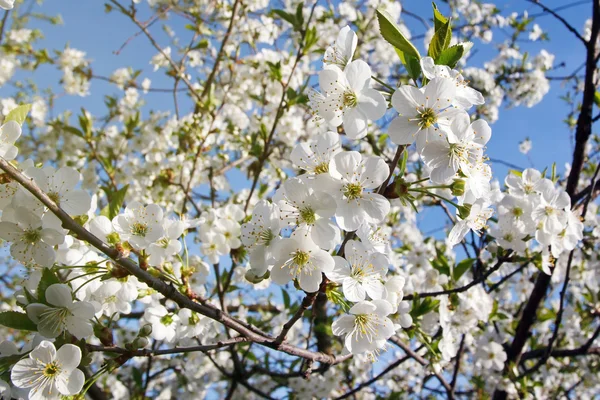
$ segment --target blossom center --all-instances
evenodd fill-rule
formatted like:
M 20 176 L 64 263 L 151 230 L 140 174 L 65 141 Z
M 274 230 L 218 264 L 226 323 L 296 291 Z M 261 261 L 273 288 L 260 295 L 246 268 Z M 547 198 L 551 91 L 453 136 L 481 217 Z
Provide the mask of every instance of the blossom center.
M 327 163 L 322 163 L 318 165 L 317 165 L 314 170 L 315 174 L 319 174 L 328 173 L 329 171 L 329 164 Z
M 362 197 L 362 191 L 363 189 L 360 183 L 348 183 L 344 188 L 343 194 L 350 200 L 353 200 Z
M 430 127 L 436 123 L 437 121 L 437 115 L 435 111 L 431 108 L 424 108 L 420 110 L 419 109 L 418 122 L 420 129 L 425 129 Z
M 160 318 L 160 321 L 163 325 L 168 326 L 172 324 L 173 323 L 173 319 L 171 315 L 168 314 Z
M 60 373 L 61 369 L 59 364 L 55 361 L 45 365 L 43 372 L 43 375 L 48 378 L 53 378 Z
M 49 192 L 47 195 L 52 201 L 58 205 L 60 205 L 60 197 L 58 193 L 56 192 Z
M 302 267 L 307 264 L 310 258 L 310 256 L 307 252 L 299 250 L 293 254 L 292 260 L 294 264 L 301 268 Z
M 309 225 L 313 225 L 316 221 L 316 217 L 315 213 L 313 209 L 309 207 L 307 207 L 299 210 L 301 222 L 303 222 Z
M 347 91 L 343 93 L 343 105 L 348 108 L 353 108 L 357 106 L 358 100 L 356 93 L 350 90 Z
M 32 229 L 24 231 L 23 238 L 27 243 L 36 243 L 40 241 L 41 239 L 41 234 L 39 230 L 37 229 Z
M 544 210 L 545 211 L 545 215 L 548 216 L 552 216 L 550 215 L 554 214 L 554 208 L 549 206 L 546 206 Z
M 519 207 L 515 207 L 512 211 L 512 214 L 517 218 L 521 217 L 524 213 L 523 209 Z
M 366 337 L 369 342 L 372 342 L 374 337 L 377 336 L 379 323 L 376 315 L 372 314 L 361 314 L 355 316 L 355 329 L 358 333 L 358 337 Z
M 266 229 L 261 231 L 258 235 L 258 242 L 259 244 L 263 244 L 266 246 L 268 246 L 275 236 L 271 230 L 270 229 Z
M 132 225 L 131 230 L 132 234 L 136 236 L 138 236 L 145 237 L 148 231 L 148 226 L 145 224 L 137 222 Z

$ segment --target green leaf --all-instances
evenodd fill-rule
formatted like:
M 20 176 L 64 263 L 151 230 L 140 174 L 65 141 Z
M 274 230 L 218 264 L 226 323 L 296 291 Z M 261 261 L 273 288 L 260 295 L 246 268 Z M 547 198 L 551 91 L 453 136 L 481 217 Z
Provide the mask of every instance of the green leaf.
M 414 56 L 418 61 L 420 58 L 420 54 L 416 48 L 402 33 L 390 14 L 383 10 L 378 9 L 377 12 L 381 35 L 386 41 L 406 55 Z
M 468 259 L 463 260 L 457 264 L 454 268 L 453 273 L 453 279 L 456 281 L 460 279 L 460 278 L 466 271 L 470 269 L 473 264 L 475 260 L 476 259 L 470 258 L 466 258 Z
M 101 214 L 112 220 L 116 216 L 118 215 L 121 208 L 123 204 L 129 185 L 125 185 L 120 189 L 116 191 L 113 191 L 106 187 L 103 187 L 108 199 L 109 204 L 103 209 Z
M 446 49 L 442 51 L 442 52 L 434 62 L 438 65 L 446 65 L 450 67 L 450 68 L 454 68 L 458 62 L 464 54 L 465 50 L 462 44 L 457 44 Z
M 288 22 L 295 28 L 298 26 L 298 22 L 295 16 L 280 9 L 275 9 L 271 11 L 271 13 Z
M 30 320 L 26 314 L 14 311 L 8 311 L 0 313 L 0 325 L 10 328 L 18 330 L 37 331 L 37 327 L 35 323 Z
M 304 20 L 303 11 L 304 2 L 300 2 L 297 7 L 296 10 L 296 14 L 295 18 L 297 23 L 296 28 L 298 31 L 302 28 L 304 24 Z
M 448 18 L 443 15 L 438 9 L 436 4 L 432 2 L 433 9 L 434 15 L 434 31 L 438 31 L 440 27 L 448 23 Z
M 594 102 L 598 108 L 599 106 L 600 108 L 600 91 L 596 91 L 594 95 Z
M 18 354 L 14 355 L 4 357 L 0 357 L 0 375 L 1 375 L 9 371 L 11 367 L 19 361 L 23 356 L 24 355 Z
M 522 172 L 517 170 L 512 169 L 508 171 L 510 172 L 509 173 L 519 177 L 522 177 Z
M 286 290 L 283 288 L 281 288 L 283 299 L 284 305 L 286 309 L 289 309 L 291 302 L 290 297 Z
M 45 293 L 48 287 L 54 284 L 60 283 L 60 281 L 56 275 L 52 270 L 48 268 L 44 268 L 42 271 L 42 276 L 38 285 L 37 290 L 37 294 L 39 301 L 43 303 L 47 303 Z
M 403 53 L 401 50 L 395 49 L 400 59 L 405 66 L 407 72 L 411 78 L 415 81 L 420 77 L 421 73 L 421 67 L 420 63 L 418 59 L 410 55 Z
M 447 22 L 447 23 L 442 25 L 435 33 L 433 37 L 429 46 L 428 53 L 429 56 L 436 60 L 442 53 L 449 46 L 452 34 L 451 25 L 451 17 Z
M 31 108 L 31 104 L 24 104 L 26 105 L 21 105 L 17 107 L 8 113 L 4 120 L 4 123 L 11 121 L 15 121 L 21 125 L 24 123 Z

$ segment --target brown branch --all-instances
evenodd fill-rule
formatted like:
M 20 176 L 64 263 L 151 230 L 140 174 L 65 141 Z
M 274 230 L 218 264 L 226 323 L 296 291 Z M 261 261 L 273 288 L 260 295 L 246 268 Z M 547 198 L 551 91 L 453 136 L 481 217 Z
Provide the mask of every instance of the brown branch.
M 411 349 L 410 346 L 401 341 L 397 336 L 392 336 L 389 340 L 396 345 L 406 352 L 406 354 L 412 358 L 420 364 L 425 367 L 429 365 L 430 363 L 416 352 Z M 445 389 L 447 393 L 448 399 L 454 399 L 451 386 L 441 374 L 432 369 L 431 372 L 438 380 Z
M 403 300 L 411 300 L 416 297 L 422 298 L 425 297 L 432 297 L 451 294 L 456 293 L 460 293 L 464 292 L 468 290 L 472 287 L 480 283 L 485 281 L 490 275 L 496 271 L 502 266 L 504 262 L 510 262 L 510 256 L 512 252 L 509 250 L 505 256 L 498 259 L 495 265 L 490 268 L 480 277 L 461 287 L 445 290 L 433 292 L 419 293 L 412 295 L 404 296 Z
M 597 41 L 600 29 L 600 0 L 593 0 L 592 19 L 592 25 L 590 39 L 586 44 L 587 49 L 586 62 L 586 72 L 583 97 L 581 108 L 577 123 L 575 136 L 576 140 L 571 169 L 567 181 L 566 190 L 572 201 L 579 181 L 585 158 L 587 142 L 591 134 L 592 122 L 592 112 L 594 104 L 595 87 L 594 80 L 594 75 L 597 63 L 595 45 Z M 551 276 L 544 273 L 539 273 L 532 291 L 517 326 L 513 340 L 507 351 L 507 359 L 505 365 L 505 372 L 513 362 L 518 365 L 522 351 L 529 336 L 531 328 L 536 320 L 537 310 L 545 296 L 551 281 Z M 502 390 L 495 390 L 493 400 L 503 400 L 507 398 L 507 393 Z

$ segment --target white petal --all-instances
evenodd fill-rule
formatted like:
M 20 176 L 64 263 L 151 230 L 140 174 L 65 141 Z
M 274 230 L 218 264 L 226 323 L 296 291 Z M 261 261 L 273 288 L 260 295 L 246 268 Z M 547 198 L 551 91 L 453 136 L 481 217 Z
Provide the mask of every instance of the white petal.
M 388 129 L 388 133 L 392 142 L 398 145 L 409 145 L 414 143 L 417 134 L 420 130 L 418 123 L 415 121 L 409 121 L 409 117 L 405 116 L 399 116 L 394 119 L 390 122 Z
M 409 85 L 403 85 L 396 90 L 392 96 L 392 105 L 397 112 L 405 117 L 410 118 L 418 114 L 417 108 L 423 106 L 425 103 L 425 95 L 416 87 Z
M 81 360 L 82 356 L 81 349 L 77 346 L 70 344 L 65 344 L 60 348 L 58 350 L 56 356 L 56 360 L 60 363 L 62 368 L 68 372 L 70 372 L 76 368 L 79 364 Z
M 82 389 L 85 382 L 85 377 L 82 371 L 78 369 L 74 369 L 70 374 L 61 374 L 60 376 L 56 381 L 56 385 L 61 394 L 66 395 L 74 395 L 79 393 Z
M 379 119 L 384 115 L 387 110 L 387 104 L 385 99 L 382 94 L 378 91 L 374 89 L 369 88 L 362 91 L 359 96 L 358 101 L 358 108 L 366 115 L 369 120 L 375 121 Z
M 367 128 L 368 126 L 367 117 L 358 107 L 346 110 L 343 115 L 343 127 L 346 134 L 350 139 L 361 139 L 367 135 Z
M 46 289 L 45 296 L 47 302 L 57 307 L 65 307 L 67 308 L 71 306 L 73 302 L 72 296 L 72 292 L 69 286 L 65 284 L 53 284 Z

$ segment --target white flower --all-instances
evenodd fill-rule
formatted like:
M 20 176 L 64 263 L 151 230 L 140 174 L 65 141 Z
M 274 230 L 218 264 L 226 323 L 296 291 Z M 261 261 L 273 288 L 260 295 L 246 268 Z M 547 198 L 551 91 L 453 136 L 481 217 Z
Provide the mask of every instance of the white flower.
M 155 204 L 151 204 L 144 206 L 136 201 L 128 203 L 124 214 L 117 215 L 112 221 L 115 231 L 120 234 L 121 239 L 128 242 L 138 249 L 145 249 L 152 243 L 157 241 L 163 236 L 164 232 L 162 224 L 163 222 L 163 211 L 161 207 Z
M 9 121 L 0 127 L 0 157 L 1 157 L 9 161 L 15 159 L 18 153 L 18 150 L 16 146 L 14 146 L 15 141 L 20 137 L 22 131 L 20 125 L 15 121 Z M 2 7 L 2 0 L 0 0 L 0 7 Z
M 334 45 L 327 48 L 323 60 L 325 64 L 330 64 L 335 65 L 343 69 L 352 61 L 352 58 L 357 46 L 358 39 L 356 33 L 348 26 L 341 29 Z
M 376 193 L 369 192 L 365 190 L 375 189 L 383 183 L 389 174 L 389 168 L 383 159 L 379 157 L 369 157 L 363 158 L 360 153 L 353 151 L 339 153 L 331 160 L 329 168 L 331 176 L 338 181 L 338 189 L 336 219 L 339 226 L 346 231 L 356 231 L 362 223 L 381 223 L 387 215 L 390 209 L 390 203 L 386 198 Z
M 214 223 L 214 231 L 221 233 L 225 237 L 227 244 L 231 249 L 235 249 L 239 248 L 242 244 L 240 238 L 241 232 L 241 228 L 238 222 L 230 219 L 220 219 Z
M 110 317 L 117 313 L 127 314 L 131 312 L 132 308 L 131 302 L 137 297 L 137 289 L 136 291 L 136 295 L 133 299 L 127 298 L 126 293 L 123 289 L 123 285 L 116 280 L 104 281 L 99 288 L 93 291 L 93 299 L 98 301 L 101 305 L 102 313 L 107 316 Z
M 498 343 L 494 342 L 490 342 L 486 344 L 481 344 L 477 346 L 476 353 L 475 355 L 478 361 L 484 369 L 492 369 L 498 371 L 502 371 L 507 357 L 503 347 Z
M 422 70 L 424 75 L 427 79 L 432 80 L 438 77 L 442 77 L 451 81 L 456 87 L 455 96 L 453 101 L 453 105 L 460 107 L 464 109 L 468 109 L 474 105 L 481 105 L 485 103 L 485 100 L 482 94 L 478 91 L 468 86 L 462 75 L 456 70 L 451 69 L 447 66 L 443 65 L 435 65 L 434 60 L 430 57 L 423 57 L 420 61 Z
M 0 0 L 0 8 L 4 9 L 5 10 L 11 10 L 14 6 L 14 4 L 15 0 Z
M 320 99 L 311 98 L 311 105 L 314 111 L 327 122 L 333 126 L 343 125 L 346 135 L 352 139 L 359 139 L 367 135 L 367 120 L 376 120 L 382 117 L 387 109 L 383 95 L 376 90 L 371 88 L 371 69 L 363 60 L 357 60 L 352 62 L 342 71 L 339 67 L 332 65 L 319 73 L 319 85 L 324 94 Z
M 392 97 L 392 104 L 394 108 L 400 115 L 390 122 L 388 133 L 393 143 L 400 145 L 410 145 L 417 139 L 417 149 L 421 152 L 429 138 L 440 135 L 438 128 L 444 126 L 449 126 L 456 114 L 463 111 L 451 107 L 455 98 L 456 87 L 450 80 L 439 77 L 432 80 L 422 89 L 409 85 L 403 85 L 395 91 Z
M 250 251 L 250 264 L 257 276 L 263 276 L 266 272 L 269 266 L 274 264 L 272 252 L 275 243 L 279 240 L 280 224 L 280 214 L 277 205 L 261 200 L 255 205 L 252 215 L 252 219 L 248 222 L 242 225 L 241 230 L 242 234 L 241 238 L 242 242 Z
M 526 154 L 525 155 L 529 153 L 532 147 L 532 143 L 530 139 L 528 138 L 526 138 L 526 139 L 519 143 L 519 150 L 522 154 Z
M 349 301 L 356 302 L 365 300 L 367 294 L 371 299 L 378 300 L 387 297 L 386 290 L 383 283 L 383 279 L 388 269 L 389 262 L 387 258 L 384 254 L 370 251 L 360 242 L 353 240 L 347 242 L 344 248 L 344 254 L 345 258 L 334 256 L 335 266 L 333 270 L 326 274 L 329 279 L 336 283 L 341 283 L 344 295 Z
M 45 296 L 46 301 L 50 306 L 39 303 L 35 303 L 29 304 L 26 308 L 28 317 L 37 325 L 39 333 L 48 338 L 53 338 L 58 337 L 65 329 L 78 338 L 84 338 L 90 336 L 93 332 L 90 319 L 94 317 L 95 311 L 91 303 L 83 301 L 73 301 L 72 291 L 68 285 L 64 284 L 53 284 L 46 289 Z
M 505 179 L 505 183 L 508 188 L 510 193 L 516 196 L 526 196 L 541 191 L 546 181 L 542 176 L 540 172 L 534 169 L 529 168 L 524 170 L 520 177 L 512 173 L 508 174 Z
M 152 325 L 152 331 L 150 335 L 154 340 L 164 340 L 168 342 L 172 342 L 176 339 L 178 330 L 180 323 L 179 315 L 171 313 L 162 305 L 156 305 L 145 309 L 143 320 L 144 320 Z
M 280 240 L 276 245 L 274 251 L 274 257 L 276 261 L 271 271 L 271 278 L 276 284 L 284 285 L 293 279 L 297 279 L 301 289 L 307 292 L 317 292 L 322 281 L 322 273 L 328 273 L 334 268 L 334 261 L 331 255 L 327 252 L 321 249 L 302 232 L 297 231 L 289 238 Z
M 466 112 L 462 112 L 456 115 L 449 128 L 445 130 L 446 136 L 432 136 L 423 149 L 421 155 L 427 166 L 432 169 L 431 174 L 431 180 L 435 183 L 444 184 L 460 170 L 468 173 L 471 167 L 475 164 L 482 158 L 485 145 L 491 137 L 491 130 L 488 124 L 483 120 L 479 119 L 470 124 L 469 116 Z
M 383 300 L 375 300 L 371 302 L 367 301 L 362 301 L 355 304 L 349 311 L 349 315 L 344 315 L 332 323 L 332 330 L 334 335 L 339 336 L 345 335 L 345 347 L 353 354 L 360 354 L 366 352 L 372 352 L 383 347 L 388 339 L 394 334 L 394 327 L 392 322 L 387 316 L 393 312 L 393 308 L 391 304 Z
M 203 242 L 201 246 L 201 250 L 202 254 L 206 256 L 211 263 L 214 264 L 218 263 L 220 257 L 229 253 L 231 249 L 228 245 L 226 239 L 224 235 L 220 233 L 212 231 L 202 233 L 201 238 Z
M 29 357 L 18 361 L 13 367 L 11 373 L 11 380 L 16 387 L 30 389 L 29 400 L 49 400 L 58 399 L 62 396 L 70 396 L 78 394 L 81 390 L 85 381 L 85 377 L 82 371 L 77 368 L 81 360 L 82 354 L 80 348 L 71 344 L 66 344 L 56 350 L 54 344 L 48 341 L 42 341 L 29 355 Z
M 292 178 L 284 183 L 282 189 L 278 193 L 282 199 L 278 201 L 282 223 L 288 225 L 296 226 L 307 231 L 314 243 L 324 249 L 328 250 L 336 246 L 340 239 L 340 233 L 339 228 L 329 219 L 335 214 L 336 208 L 336 202 L 334 198 L 328 194 L 320 191 L 313 191 L 303 182 L 297 178 Z
M 563 230 L 566 225 L 567 219 L 567 212 L 570 208 L 571 204 L 570 198 L 566 192 L 561 188 L 555 188 L 553 183 L 547 180 L 541 189 L 540 203 L 537 208 L 533 210 L 532 217 L 544 233 L 551 234 L 557 234 Z
M 523 225 L 512 224 L 503 218 L 499 224 L 495 225 L 490 231 L 490 235 L 494 237 L 502 248 L 507 249 L 511 249 L 519 254 L 523 254 L 527 248 L 527 243 L 522 240 L 526 235 L 519 229 Z
M 341 151 L 340 139 L 338 134 L 334 132 L 329 131 L 320 135 L 313 142 L 299 142 L 293 149 L 290 155 L 290 160 L 299 168 L 308 172 L 300 177 L 312 184 L 314 189 L 319 190 L 329 190 L 332 179 L 329 173 L 329 164 L 332 158 Z
M 487 220 L 492 216 L 493 211 L 483 199 L 479 199 L 474 203 L 472 204 L 468 216 L 463 219 L 457 218 L 459 219 L 455 224 L 448 236 L 448 242 L 451 247 L 461 242 L 470 229 L 478 235 L 480 230 L 485 227 Z
M 67 167 L 63 167 L 57 170 L 51 167 L 47 167 L 43 169 L 35 168 L 30 168 L 25 171 L 26 175 L 32 177 L 37 185 L 59 206 L 67 213 L 75 216 L 87 214 L 91 207 L 91 196 L 83 190 L 75 188 L 81 180 L 81 174 L 73 168 Z
M 27 209 L 22 207 L 16 207 L 13 218 L 8 219 L 8 215 L 3 214 L 4 221 L 0 222 L 0 238 L 12 243 L 10 250 L 11 255 L 20 262 L 27 264 L 33 261 L 42 266 L 49 267 L 54 263 L 56 256 L 53 246 L 63 243 L 64 239 L 64 235 L 56 230 L 47 228 L 42 228 L 42 220 L 36 215 L 32 213 Z M 16 222 L 8 222 L 12 219 Z
M 180 252 L 182 248 L 182 243 L 178 240 L 184 232 L 185 224 L 179 220 L 165 220 L 164 225 L 164 236 L 156 242 L 151 244 L 148 248 L 148 253 L 149 257 L 148 259 L 149 265 L 154 266 L 160 265 L 169 257 Z

